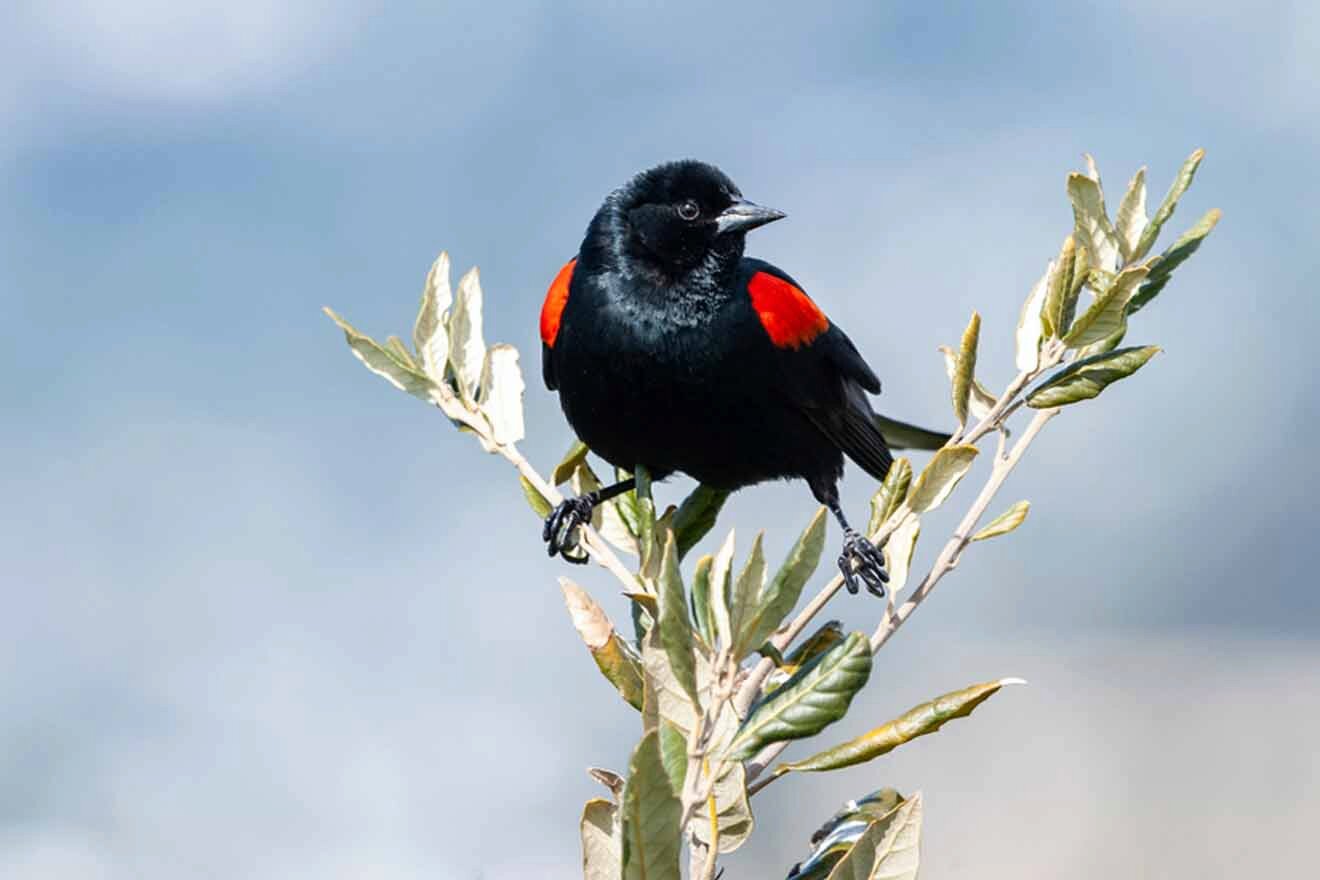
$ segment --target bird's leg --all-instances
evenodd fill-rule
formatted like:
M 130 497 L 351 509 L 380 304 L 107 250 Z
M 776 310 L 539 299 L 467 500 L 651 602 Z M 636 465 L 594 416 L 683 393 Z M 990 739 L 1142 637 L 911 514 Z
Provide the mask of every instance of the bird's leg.
M 590 523 L 595 506 L 635 488 L 636 482 L 633 477 L 617 483 L 561 502 L 547 517 L 544 524 L 542 538 L 546 543 L 549 556 L 560 555 L 568 562 L 583 564 L 588 561 L 587 555 L 570 555 L 569 550 L 577 546 L 575 531 L 580 526 Z
M 881 598 L 885 597 L 885 584 L 889 579 L 884 567 L 884 560 L 881 551 L 864 536 L 853 529 L 848 522 L 837 499 L 827 500 L 827 505 L 844 530 L 844 543 L 842 552 L 838 559 L 838 565 L 850 594 L 858 593 L 860 583 L 864 583 L 869 592 Z

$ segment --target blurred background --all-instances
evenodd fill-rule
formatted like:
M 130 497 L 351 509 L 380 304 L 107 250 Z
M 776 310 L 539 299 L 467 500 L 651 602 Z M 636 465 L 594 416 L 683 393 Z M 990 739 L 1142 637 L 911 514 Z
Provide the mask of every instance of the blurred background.
M 1218 206 L 1226 219 L 1127 337 L 1166 348 L 1140 375 L 1050 424 L 995 506 L 1030 497 L 1033 515 L 1014 536 L 978 546 L 879 658 L 873 682 L 833 742 L 946 690 L 1009 674 L 1029 679 L 943 732 L 860 769 L 780 781 L 754 802 L 762 834 L 728 863 L 728 877 L 778 877 L 807 852 L 808 834 L 845 799 L 887 784 L 926 793 L 925 878 L 1300 876 L 1320 820 L 1320 642 L 1313 439 L 1320 427 L 1315 374 L 1320 14 L 1310 2 L 924 3 L 361 3 L 348 0 L 19 0 L 0 11 L 0 371 L 0 488 L 0 876 L 7 878 L 503 878 L 575 876 L 580 803 L 601 793 L 583 768 L 625 765 L 637 719 L 595 672 L 564 611 L 555 576 L 577 576 L 622 620 L 626 610 L 608 576 L 547 560 L 512 472 L 430 410 L 361 369 L 319 307 L 330 304 L 369 334 L 407 333 L 426 270 L 440 249 L 483 271 L 487 338 L 519 346 L 528 379 L 529 457 L 548 468 L 572 441 L 554 398 L 540 385 L 536 321 L 542 295 L 605 193 L 653 162 L 692 155 L 720 164 L 752 199 L 787 211 L 790 219 L 753 234 L 749 250 L 790 270 L 848 331 L 884 379 L 887 412 L 936 426 L 952 421 L 938 344 L 956 342 L 972 308 L 983 312 L 981 378 L 998 388 L 1012 376 L 1012 331 L 1022 299 L 1072 225 L 1063 179 L 1092 151 L 1115 204 L 1130 174 L 1149 163 L 1153 202 L 1194 147 L 1208 155 L 1166 236 Z M 803 485 L 771 485 L 737 496 L 723 519 L 746 539 L 761 526 L 777 559 L 814 511 Z M 844 595 L 833 609 L 850 626 L 871 628 L 878 606 Z M 927 562 L 965 497 L 960 494 L 917 549 Z M 851 469 L 845 499 L 860 518 L 873 486 Z M 690 483 L 675 479 L 658 496 L 676 503 Z

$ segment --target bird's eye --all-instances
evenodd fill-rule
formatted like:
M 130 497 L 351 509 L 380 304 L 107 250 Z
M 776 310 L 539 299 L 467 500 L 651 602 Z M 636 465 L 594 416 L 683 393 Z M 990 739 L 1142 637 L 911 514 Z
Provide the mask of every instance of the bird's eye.
M 694 220 L 700 215 L 700 209 L 698 205 L 695 201 L 689 199 L 681 203 L 678 207 L 678 213 L 681 218 L 688 221 Z

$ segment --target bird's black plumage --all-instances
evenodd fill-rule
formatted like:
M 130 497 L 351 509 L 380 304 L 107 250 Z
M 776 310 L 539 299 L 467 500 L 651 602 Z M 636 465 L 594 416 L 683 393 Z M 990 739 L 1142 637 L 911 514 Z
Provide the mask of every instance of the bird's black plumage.
M 591 222 L 576 259 L 557 278 L 542 313 L 543 375 L 580 439 L 605 460 L 627 471 L 644 464 L 657 479 L 679 471 L 715 488 L 732 490 L 773 479 L 805 479 L 818 501 L 829 506 L 845 527 L 845 551 L 839 562 L 853 590 L 859 575 L 874 592 L 882 593 L 883 572 L 877 550 L 849 528 L 839 505 L 837 488 L 846 455 L 876 479 L 884 478 L 893 460 L 867 396 L 880 393 L 880 380 L 845 333 L 818 309 L 790 276 L 771 264 L 743 256 L 746 232 L 784 215 L 746 202 L 730 179 L 711 165 L 686 160 L 652 167 L 609 195 Z M 551 553 L 562 549 L 569 530 L 590 513 L 591 498 L 566 503 L 546 524 Z M 929 441 L 937 445 L 944 437 L 929 431 Z

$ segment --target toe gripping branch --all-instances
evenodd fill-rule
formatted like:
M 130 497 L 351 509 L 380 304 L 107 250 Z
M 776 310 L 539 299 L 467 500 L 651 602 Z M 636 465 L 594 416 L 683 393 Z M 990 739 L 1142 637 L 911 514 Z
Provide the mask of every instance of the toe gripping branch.
M 838 559 L 838 566 L 850 594 L 857 594 L 863 583 L 870 594 L 883 598 L 886 594 L 885 585 L 890 579 L 884 567 L 884 559 L 881 550 L 865 537 L 850 526 L 837 500 L 829 499 L 826 504 L 844 529 L 844 542 L 842 551 Z
M 564 501 L 557 505 L 546 518 L 543 528 L 542 539 L 546 543 L 549 556 L 561 555 L 568 563 L 583 564 L 588 563 L 588 556 L 578 544 L 577 531 L 580 526 L 590 524 L 595 506 L 635 488 L 635 479 L 629 479 Z

